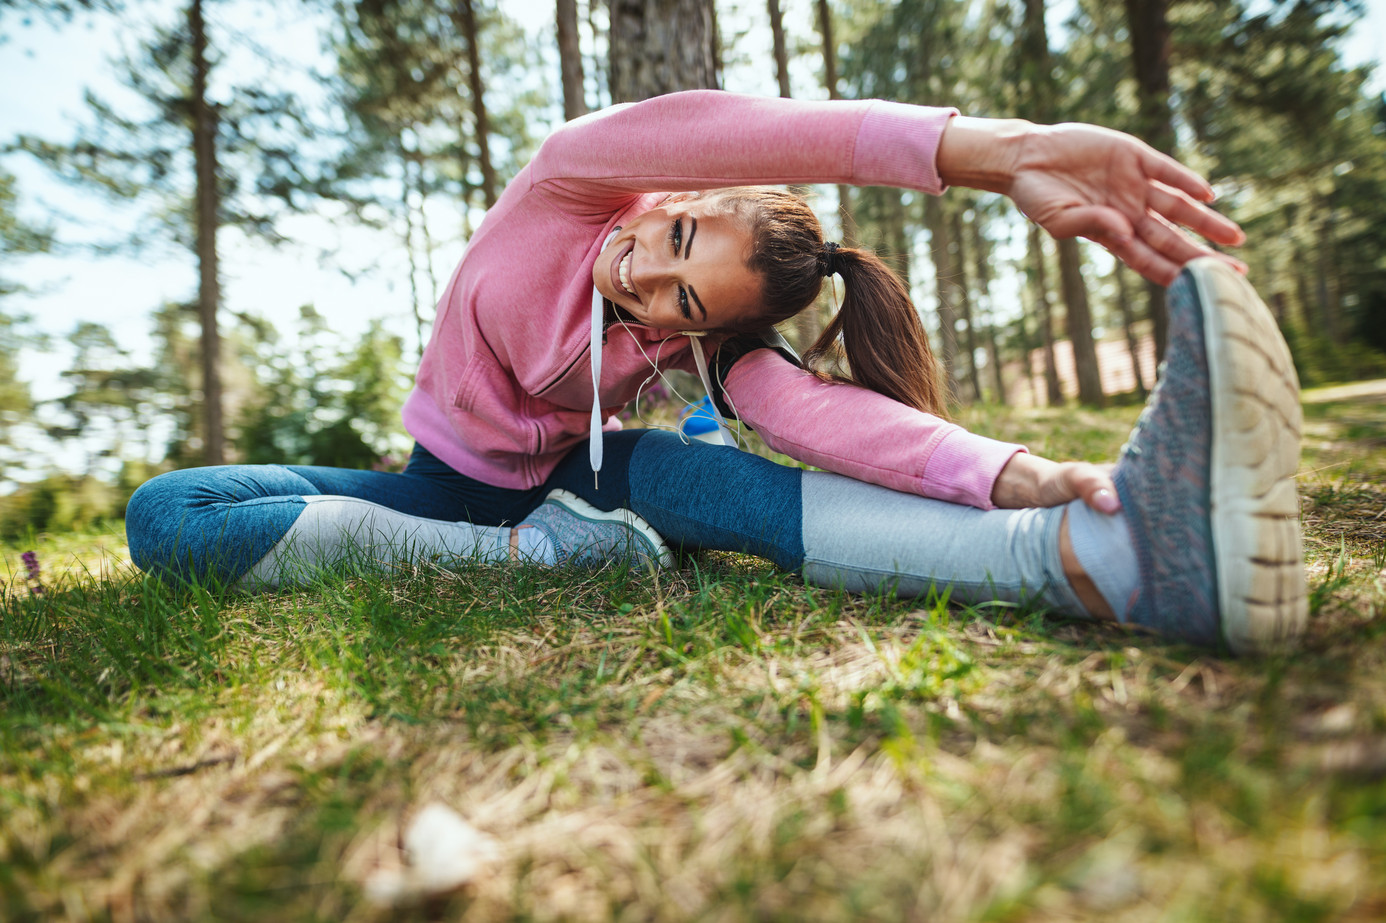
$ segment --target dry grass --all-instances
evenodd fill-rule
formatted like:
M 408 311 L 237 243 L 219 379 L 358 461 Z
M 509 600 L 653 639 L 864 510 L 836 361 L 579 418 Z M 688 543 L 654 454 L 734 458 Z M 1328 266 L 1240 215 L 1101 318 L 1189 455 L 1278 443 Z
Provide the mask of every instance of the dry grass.
M 328 582 L 311 592 L 248 598 L 166 588 L 120 573 L 5 599 L 0 634 L 0 916 L 7 919 L 504 920 L 1377 920 L 1386 915 L 1386 578 L 1381 513 L 1386 413 L 1377 398 L 1306 395 L 1309 426 L 1302 491 L 1315 614 L 1301 655 L 1233 662 L 1111 628 L 1046 619 L 1041 614 L 857 598 L 811 589 L 751 559 L 713 554 L 656 582 L 637 574 L 568 575 L 482 568 Z M 446 802 L 500 843 L 500 855 L 468 889 L 420 906 L 382 910 L 362 900 L 362 884 L 375 869 L 399 865 L 401 830 L 425 803 Z M 1061 456 L 1109 457 L 1134 413 L 987 412 L 967 422 Z

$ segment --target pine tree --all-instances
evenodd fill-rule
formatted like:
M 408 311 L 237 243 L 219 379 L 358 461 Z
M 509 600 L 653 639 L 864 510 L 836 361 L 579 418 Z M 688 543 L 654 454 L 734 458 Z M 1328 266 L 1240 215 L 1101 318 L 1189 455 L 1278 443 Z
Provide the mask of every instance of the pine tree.
M 296 193 L 306 185 L 300 153 L 305 121 L 292 95 L 256 87 L 215 85 L 216 55 L 204 14 L 204 0 L 191 0 L 176 23 L 161 27 L 139 44 L 136 54 L 118 62 L 123 82 L 142 98 L 146 112 L 124 114 L 91 92 L 87 98 L 92 122 L 82 127 L 75 143 L 58 144 L 26 136 L 18 145 L 39 157 L 65 179 L 93 186 L 116 198 L 144 204 L 153 236 L 138 235 L 118 243 L 130 252 L 169 243 L 186 248 L 198 268 L 197 302 L 201 321 L 201 365 L 199 385 L 203 407 L 202 458 L 209 465 L 225 461 L 221 381 L 219 231 L 231 226 L 276 242 L 276 218 L 293 209 Z

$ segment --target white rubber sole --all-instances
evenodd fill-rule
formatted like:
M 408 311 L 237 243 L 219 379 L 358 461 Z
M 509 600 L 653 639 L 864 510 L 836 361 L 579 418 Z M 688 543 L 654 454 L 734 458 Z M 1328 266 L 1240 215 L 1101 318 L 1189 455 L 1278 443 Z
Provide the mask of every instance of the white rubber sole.
M 1302 416 L 1297 378 L 1288 349 L 1272 316 L 1248 282 L 1227 265 L 1210 257 L 1188 264 L 1202 304 L 1208 356 L 1213 431 L 1210 478 L 1212 532 L 1223 635 L 1236 654 L 1261 653 L 1285 648 L 1305 629 L 1308 607 L 1296 486 Z
M 620 508 L 610 511 L 602 511 L 573 493 L 562 489 L 555 489 L 548 494 L 546 499 L 558 501 L 572 513 L 590 521 L 605 522 L 619 522 L 645 537 L 656 550 L 656 565 L 660 568 L 671 567 L 674 563 L 674 557 L 666 542 L 652 526 L 632 511 L 625 508 Z

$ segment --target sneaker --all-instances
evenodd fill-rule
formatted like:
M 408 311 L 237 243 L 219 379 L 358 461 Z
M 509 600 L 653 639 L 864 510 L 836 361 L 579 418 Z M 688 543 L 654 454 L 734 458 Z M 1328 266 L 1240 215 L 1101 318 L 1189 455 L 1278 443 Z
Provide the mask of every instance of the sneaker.
M 545 501 L 525 518 L 523 524 L 540 530 L 552 540 L 558 566 L 597 568 L 610 563 L 625 561 L 645 567 L 667 567 L 673 564 L 672 553 L 660 535 L 644 520 L 628 509 L 621 508 L 603 512 L 569 491 L 559 489 L 549 493 Z
M 1308 613 L 1295 480 L 1301 423 L 1298 382 L 1287 346 L 1269 312 L 1243 278 L 1220 260 L 1204 258 L 1191 262 L 1169 290 L 1170 338 L 1162 377 L 1122 452 L 1113 478 L 1131 529 L 1141 580 L 1128 620 L 1207 647 L 1227 646 L 1237 655 L 1284 648 L 1303 631 Z

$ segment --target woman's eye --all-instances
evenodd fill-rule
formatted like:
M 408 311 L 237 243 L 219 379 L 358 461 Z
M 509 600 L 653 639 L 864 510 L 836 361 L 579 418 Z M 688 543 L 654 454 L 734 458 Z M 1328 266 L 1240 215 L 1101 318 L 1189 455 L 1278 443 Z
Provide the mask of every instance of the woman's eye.
M 670 234 L 670 242 L 674 253 L 677 257 L 682 245 L 682 234 L 681 219 L 676 219 L 672 224 Z
M 686 291 L 681 285 L 678 289 L 677 301 L 680 313 L 685 320 L 691 320 L 691 311 L 689 307 L 689 299 Z

